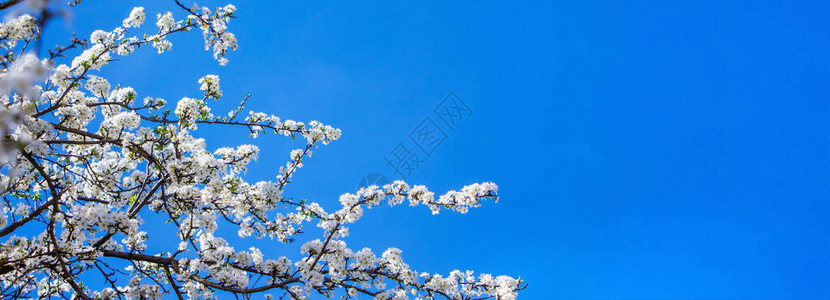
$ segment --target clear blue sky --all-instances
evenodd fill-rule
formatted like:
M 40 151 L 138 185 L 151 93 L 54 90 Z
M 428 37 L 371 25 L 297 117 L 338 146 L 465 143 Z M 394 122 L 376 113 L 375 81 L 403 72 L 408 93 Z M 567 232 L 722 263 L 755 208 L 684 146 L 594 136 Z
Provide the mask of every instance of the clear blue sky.
M 821 1 L 634 1 L 610 1 L 418 2 L 362 1 L 238 1 L 238 17 L 231 25 L 241 42 L 227 67 L 219 67 L 202 48 L 200 32 L 174 38 L 173 52 L 158 56 L 151 48 L 108 67 L 109 81 L 134 86 L 141 96 L 158 96 L 171 100 L 198 95 L 196 80 L 204 74 L 220 74 L 225 97 L 218 107 L 229 108 L 250 92 L 254 108 L 297 120 L 319 120 L 343 129 L 343 139 L 315 152 L 286 194 L 319 202 L 333 211 L 340 193 L 353 192 L 362 175 L 377 171 L 394 178 L 384 160 L 451 90 L 474 110 L 407 179 L 441 192 L 484 180 L 499 183 L 502 200 L 462 215 L 446 212 L 433 217 L 424 206 L 372 209 L 346 240 L 354 248 L 368 246 L 378 251 L 393 246 L 403 249 L 403 257 L 417 270 L 446 273 L 456 268 L 520 276 L 531 284 L 520 296 L 529 299 L 830 299 L 830 268 L 828 234 L 830 162 L 828 55 L 830 36 L 827 4 Z M 69 29 L 87 37 L 93 27 L 111 28 L 129 13 L 131 1 L 89 2 L 81 4 Z M 268 136 L 253 141 L 263 149 L 260 160 L 248 171 L 248 179 L 271 179 L 299 142 Z M 200 130 L 212 147 L 251 142 L 240 132 Z M 150 17 L 162 10 L 176 10 L 173 1 L 142 2 Z M 53 23 L 53 35 L 67 30 Z M 199 2 L 214 7 L 225 2 Z M 269 241 L 256 244 L 269 249 Z

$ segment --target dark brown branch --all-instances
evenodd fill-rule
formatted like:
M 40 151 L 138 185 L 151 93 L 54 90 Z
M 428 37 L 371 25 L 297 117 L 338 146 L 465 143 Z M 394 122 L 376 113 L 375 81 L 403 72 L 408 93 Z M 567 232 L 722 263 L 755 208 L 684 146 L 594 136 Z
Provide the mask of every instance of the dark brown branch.
M 24 1 L 22 0 L 11 0 L 4 2 L 0 3 L 0 10 L 4 10 L 9 8 L 22 2 Z
M 301 282 L 299 278 L 294 277 L 275 283 L 255 288 L 242 288 L 230 287 L 209 281 L 207 279 L 193 275 L 190 278 L 207 286 L 213 288 L 234 293 L 247 294 L 255 293 L 277 288 L 281 288 L 293 283 Z M 103 256 L 107 257 L 111 257 L 134 261 L 136 260 L 154 263 L 163 266 L 170 266 L 177 270 L 179 269 L 178 261 L 172 258 L 167 258 L 154 256 L 138 253 L 131 253 L 109 250 L 103 250 Z
M 23 155 L 44 178 L 52 194 L 52 199 L 44 203 L 33 211 L 26 217 L 11 224 L 0 231 L 0 237 L 6 236 L 38 216 L 44 212 L 48 207 L 57 203 L 62 195 L 62 191 L 58 192 L 55 184 L 54 184 L 49 176 L 33 157 L 23 152 Z

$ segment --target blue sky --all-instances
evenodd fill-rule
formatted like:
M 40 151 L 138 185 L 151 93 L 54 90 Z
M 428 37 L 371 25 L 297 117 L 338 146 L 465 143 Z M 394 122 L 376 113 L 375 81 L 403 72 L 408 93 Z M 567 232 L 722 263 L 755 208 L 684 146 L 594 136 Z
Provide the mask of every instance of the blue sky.
M 446 212 L 433 217 L 425 207 L 383 207 L 369 212 L 346 239 L 352 248 L 370 247 L 378 251 L 393 246 L 403 249 L 403 257 L 417 270 L 446 273 L 454 269 L 520 276 L 531 285 L 520 296 L 525 299 L 830 299 L 827 221 L 830 171 L 828 123 L 828 4 L 817 1 L 675 1 L 535 1 L 447 3 L 443 1 L 373 1 L 327 2 L 239 1 L 237 18 L 231 25 L 241 43 L 227 67 L 218 66 L 202 48 L 199 32 L 173 38 L 173 52 L 157 56 L 151 48 L 111 65 L 105 73 L 112 82 L 133 86 L 141 96 L 157 96 L 170 100 L 199 95 L 197 79 L 206 74 L 220 74 L 225 97 L 215 111 L 224 111 L 250 92 L 252 108 L 299 120 L 319 120 L 343 129 L 343 139 L 315 151 L 286 193 L 335 208 L 339 194 L 354 191 L 361 177 L 375 171 L 395 177 L 383 160 L 426 116 L 437 120 L 432 108 L 454 91 L 474 112 L 447 132 L 447 139 L 408 176 L 408 181 L 441 192 L 475 182 L 494 181 L 500 185 L 501 200 L 462 215 Z M 201 129 L 211 147 L 254 142 L 264 150 L 247 175 L 249 179 L 272 179 L 298 142 L 268 135 L 251 142 L 242 131 Z M 112 28 L 131 11 L 127 0 L 80 4 L 70 25 L 56 24 L 46 32 L 57 36 L 70 30 L 87 37 L 93 28 Z M 150 17 L 163 10 L 177 11 L 173 1 L 142 1 Z M 272 242 L 246 240 L 241 243 L 269 248 Z M 225 2 L 199 2 L 214 7 Z

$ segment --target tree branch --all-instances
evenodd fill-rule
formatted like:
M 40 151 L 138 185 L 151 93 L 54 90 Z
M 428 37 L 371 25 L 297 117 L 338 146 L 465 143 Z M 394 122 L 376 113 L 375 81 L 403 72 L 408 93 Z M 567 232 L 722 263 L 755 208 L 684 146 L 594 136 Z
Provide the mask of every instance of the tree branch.
M 9 8 L 20 3 L 24 1 L 25 0 L 11 0 L 4 2 L 0 3 L 0 10 L 4 10 Z

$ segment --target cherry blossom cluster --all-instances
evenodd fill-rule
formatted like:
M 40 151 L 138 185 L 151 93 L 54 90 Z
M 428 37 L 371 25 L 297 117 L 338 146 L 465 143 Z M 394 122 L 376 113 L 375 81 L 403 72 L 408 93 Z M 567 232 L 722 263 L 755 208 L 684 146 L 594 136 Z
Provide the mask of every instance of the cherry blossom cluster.
M 28 14 L 23 14 L 9 20 L 4 23 L 0 23 L 0 46 L 10 52 L 19 42 L 27 43 L 31 42 L 39 34 L 39 30 L 37 26 L 37 20 L 32 16 Z
M 212 102 L 225 100 L 218 75 L 210 74 L 194 80 L 194 95 L 169 101 L 161 95 L 140 96 L 139 91 L 120 82 L 111 82 L 101 74 L 108 65 L 121 62 L 144 46 L 160 54 L 173 50 L 169 37 L 197 27 L 202 32 L 206 48 L 222 66 L 227 63 L 226 53 L 237 48 L 237 39 L 227 26 L 237 7 L 228 5 L 213 9 L 197 6 L 188 7 L 175 0 L 176 10 L 151 13 L 140 7 L 130 9 L 118 28 L 93 31 L 87 39 L 74 38 L 41 57 L 26 51 L 27 45 L 40 39 L 37 17 L 23 13 L 0 24 L 0 47 L 8 52 L 0 58 L 0 188 L 4 193 L 0 206 L 0 298 L 158 299 L 164 297 L 211 299 L 258 294 L 303 300 L 317 295 L 385 299 L 514 299 L 525 286 L 521 279 L 455 270 L 445 275 L 415 271 L 402 259 L 402 251 L 392 247 L 376 254 L 370 249 L 351 250 L 347 245 L 348 225 L 359 221 L 365 211 L 382 203 L 424 205 L 435 215 L 444 209 L 464 213 L 490 199 L 498 201 L 498 186 L 489 182 L 472 184 L 437 196 L 424 186 L 397 181 L 383 186 L 371 186 L 339 196 L 340 207 L 327 212 L 323 204 L 300 199 L 285 190 L 315 150 L 341 138 L 341 130 L 318 121 L 296 121 L 261 112 L 245 111 L 247 96 L 227 114 L 213 111 Z M 246 181 L 244 172 L 261 154 L 257 145 L 220 146 L 200 136 L 200 129 L 219 127 L 236 128 L 254 138 L 271 133 L 300 140 L 271 180 Z M 251 238 L 286 246 L 306 236 L 299 251 L 268 258 L 260 248 L 236 249 L 219 228 L 233 228 L 239 238 Z M 144 220 L 167 220 L 162 231 L 149 230 Z M 155 27 L 145 25 L 148 13 L 155 16 Z M 323 232 L 322 238 L 306 238 L 311 230 Z M 46 11 L 50 3 L 37 6 Z

